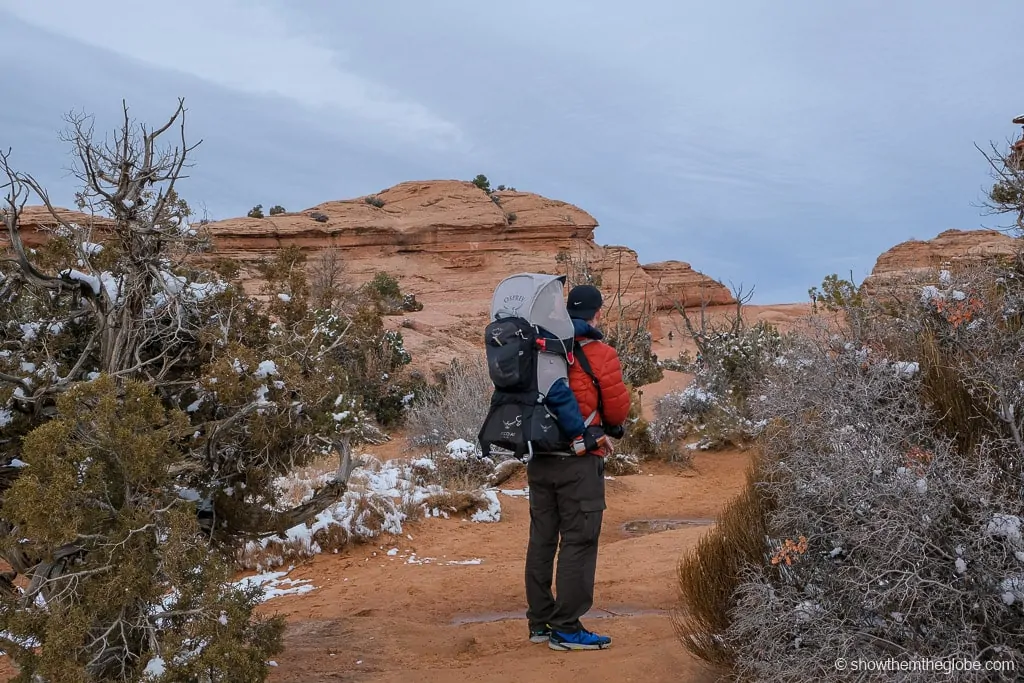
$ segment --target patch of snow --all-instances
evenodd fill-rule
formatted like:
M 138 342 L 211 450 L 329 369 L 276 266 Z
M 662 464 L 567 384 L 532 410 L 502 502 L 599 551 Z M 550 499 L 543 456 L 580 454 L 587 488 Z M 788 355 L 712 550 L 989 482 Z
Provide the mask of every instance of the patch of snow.
M 479 457 L 479 451 L 475 445 L 461 438 L 448 443 L 446 449 L 448 456 L 456 460 L 465 460 L 471 457 Z
M 950 298 L 957 301 L 961 301 L 966 299 L 966 295 L 963 291 L 955 290 L 950 293 Z
M 286 303 L 291 301 L 292 299 L 291 295 L 290 295 L 286 293 L 278 293 L 277 296 L 278 299 Z
M 36 371 L 36 367 L 35 363 L 23 361 L 20 364 L 20 368 L 21 372 L 33 373 Z
M 933 285 L 929 285 L 922 288 L 921 297 L 921 302 L 926 305 L 935 300 L 941 300 L 945 299 L 945 295 L 941 292 Z
M 143 679 L 150 678 L 158 678 L 165 674 L 166 666 L 164 660 L 160 657 L 151 658 L 143 672 Z
M 486 510 L 481 509 L 476 511 L 470 519 L 474 522 L 498 522 L 501 518 L 501 506 L 497 494 L 492 490 L 483 491 L 489 504 Z
M 479 565 L 483 563 L 483 559 L 475 558 L 474 559 L 464 560 L 453 560 L 446 563 L 448 565 Z
M 183 488 L 178 491 L 178 497 L 183 500 L 191 502 L 196 502 L 202 500 L 199 492 L 194 489 L 188 488 Z
M 950 271 L 944 269 L 939 272 L 939 281 L 942 286 L 947 287 L 952 284 L 952 277 Z
M 66 269 L 60 272 L 60 276 L 65 279 L 82 283 L 88 285 L 95 295 L 99 295 L 101 288 L 101 283 L 99 278 L 85 273 L 76 269 Z
M 103 271 L 99 277 L 100 281 L 110 301 L 117 302 L 120 297 L 122 278 L 108 271 Z
M 922 479 L 918 479 L 915 484 L 917 491 L 921 494 L 927 493 L 928 488 L 926 480 Z
M 1015 544 L 1022 544 L 1022 520 L 1018 516 L 999 513 L 995 513 L 985 529 L 988 535 L 1004 538 Z
M 10 467 L 21 468 L 28 467 L 28 463 L 18 458 L 14 458 L 10 463 Z
M 962 558 L 958 557 L 955 561 L 956 572 L 959 574 L 965 573 L 967 569 L 967 565 L 966 561 Z
M 522 489 L 501 489 L 500 492 L 504 495 L 512 497 L 529 497 L 529 491 L 527 487 Z M 611 477 L 606 477 L 606 479 L 611 479 Z
M 387 551 L 387 555 L 390 556 L 396 556 L 398 553 L 398 548 L 391 548 L 391 549 Z
M 10 424 L 13 420 L 13 415 L 12 411 L 6 408 L 0 408 L 0 428 L 4 427 Z
M 186 407 L 186 412 L 193 413 L 197 411 L 201 405 L 205 397 L 201 396 Z
M 1012 577 L 1003 580 L 1000 585 L 1001 595 L 1002 602 L 1007 605 L 1013 605 L 1016 601 L 1024 602 L 1024 575 Z
M 226 613 L 222 611 L 218 619 L 218 620 L 221 625 L 226 626 L 228 625 L 228 618 Z
M 254 391 L 257 403 L 260 405 L 271 405 L 272 403 L 267 399 L 267 395 L 269 391 L 268 385 L 263 384 Z
M 907 377 L 912 377 L 919 372 L 919 363 L 915 362 L 902 361 L 893 362 L 893 367 L 900 376 Z
M 84 254 L 88 256 L 92 256 L 101 253 L 104 249 L 103 245 L 101 244 L 89 242 L 83 242 L 81 246 Z
M 261 602 L 265 602 L 271 599 L 288 595 L 301 595 L 312 591 L 316 589 L 309 580 L 297 580 L 286 578 L 289 572 L 267 572 L 244 578 L 236 582 L 236 586 L 245 589 L 255 586 L 262 588 Z
M 22 332 L 23 338 L 26 341 L 30 342 L 36 340 L 41 324 L 37 322 L 32 322 L 28 323 L 23 323 L 19 325 Z
M 254 374 L 257 378 L 266 378 L 269 376 L 275 376 L 279 375 L 276 363 L 271 360 L 265 360 L 260 362 Z

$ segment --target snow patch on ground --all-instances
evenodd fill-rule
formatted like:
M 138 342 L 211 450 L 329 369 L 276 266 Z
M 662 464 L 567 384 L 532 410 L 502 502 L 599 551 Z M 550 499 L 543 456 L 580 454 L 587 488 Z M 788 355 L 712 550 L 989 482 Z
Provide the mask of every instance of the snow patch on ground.
M 262 590 L 261 603 L 274 598 L 290 595 L 301 595 L 315 590 L 316 586 L 312 585 L 310 580 L 300 579 L 298 580 L 287 578 L 288 571 L 280 571 L 276 572 L 267 572 L 244 578 L 235 583 L 239 588 L 246 589 L 259 586 Z
M 487 490 L 483 492 L 489 503 L 487 510 L 482 509 L 475 512 L 471 519 L 474 522 L 498 522 L 501 518 L 501 506 L 497 494 L 494 490 Z

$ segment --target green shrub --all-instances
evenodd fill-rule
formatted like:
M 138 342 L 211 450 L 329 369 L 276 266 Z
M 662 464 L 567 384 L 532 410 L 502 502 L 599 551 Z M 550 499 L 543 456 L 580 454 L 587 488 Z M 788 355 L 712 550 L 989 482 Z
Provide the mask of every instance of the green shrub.
M 478 174 L 471 182 L 480 189 L 489 195 L 490 195 L 492 191 L 490 185 L 489 181 L 486 176 L 482 174 Z
M 252 218 L 264 218 L 264 215 L 262 209 L 263 208 L 261 204 L 259 204 L 254 207 L 247 213 L 247 217 Z

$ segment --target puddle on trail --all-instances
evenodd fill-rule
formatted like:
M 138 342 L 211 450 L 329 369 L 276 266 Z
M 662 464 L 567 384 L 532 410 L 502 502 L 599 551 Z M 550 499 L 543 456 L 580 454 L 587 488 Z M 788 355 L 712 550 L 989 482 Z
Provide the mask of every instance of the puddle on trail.
M 621 617 L 649 616 L 653 615 L 658 616 L 670 614 L 668 610 L 635 608 L 626 606 L 617 606 L 608 608 L 595 608 L 584 615 L 583 619 L 595 619 Z M 512 620 L 526 620 L 525 612 L 496 612 L 457 616 L 449 622 L 454 625 L 489 623 Z
M 707 526 L 713 524 L 715 520 L 709 519 L 642 519 L 625 522 L 622 526 L 623 532 L 631 536 L 639 536 L 673 530 L 685 527 L 694 526 Z

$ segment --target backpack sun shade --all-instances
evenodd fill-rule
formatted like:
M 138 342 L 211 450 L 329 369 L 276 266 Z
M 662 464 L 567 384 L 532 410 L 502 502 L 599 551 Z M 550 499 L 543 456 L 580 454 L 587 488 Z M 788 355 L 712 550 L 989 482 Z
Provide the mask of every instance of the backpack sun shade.
M 489 410 L 478 436 L 484 456 L 498 450 L 504 451 L 521 460 L 527 461 L 536 453 L 566 452 L 571 438 L 565 435 L 543 402 L 549 389 L 558 379 L 567 377 L 568 359 L 573 349 L 574 329 L 563 299 L 564 276 L 530 273 L 521 273 L 506 278 L 499 283 L 493 295 L 489 323 L 485 329 L 484 337 L 489 374 L 494 387 Z

